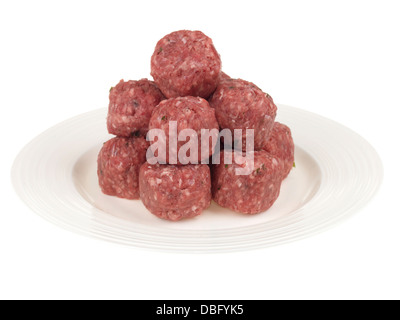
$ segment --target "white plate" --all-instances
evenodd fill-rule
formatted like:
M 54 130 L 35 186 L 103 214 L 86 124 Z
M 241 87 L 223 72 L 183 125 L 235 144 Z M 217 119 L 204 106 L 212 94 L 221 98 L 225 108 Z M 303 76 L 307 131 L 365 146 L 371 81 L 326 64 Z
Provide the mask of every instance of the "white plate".
M 372 147 L 361 137 L 346 127 L 323 117 L 295 108 L 279 105 L 279 120 L 291 127 L 296 147 L 295 154 L 296 167 L 282 185 L 280 197 L 270 210 L 262 214 L 251 216 L 242 215 L 222 208 L 214 203 L 201 215 L 193 219 L 175 222 L 161 220 L 149 213 L 140 201 L 119 199 L 102 194 L 97 182 L 96 167 L 97 154 L 103 142 L 112 137 L 106 133 L 106 108 L 83 114 L 65 121 L 44 132 L 28 144 L 17 157 L 12 168 L 12 178 L 16 191 L 25 203 L 44 218 L 64 228 L 90 236 L 123 244 L 166 251 L 193 252 L 225 252 L 267 247 L 301 239 L 324 230 L 357 211 L 373 196 L 381 184 L 383 170 L 380 159 Z

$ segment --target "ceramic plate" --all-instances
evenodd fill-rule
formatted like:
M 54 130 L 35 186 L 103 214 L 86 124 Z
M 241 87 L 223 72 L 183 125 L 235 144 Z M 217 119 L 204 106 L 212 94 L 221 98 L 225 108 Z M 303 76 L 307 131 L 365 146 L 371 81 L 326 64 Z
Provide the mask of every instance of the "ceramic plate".
M 106 130 L 106 108 L 86 113 L 65 121 L 49 129 L 30 142 L 17 156 L 12 169 L 12 178 L 16 191 L 24 202 L 34 211 L 49 221 L 66 229 L 90 236 L 131 246 L 167 251 L 200 253 L 236 251 L 267 247 L 301 239 L 323 231 L 356 212 L 370 200 L 380 186 L 383 174 L 381 162 L 375 150 L 359 135 L 338 123 L 312 113 L 288 106 L 278 105 L 279 115 L 277 120 L 286 124 L 291 128 L 295 144 L 295 167 L 283 183 L 280 196 L 275 204 L 267 212 L 252 216 L 242 215 L 220 207 L 214 203 L 201 215 L 193 219 L 176 222 L 164 221 L 150 214 L 139 200 L 124 200 L 102 194 L 98 185 L 96 170 L 97 155 L 103 143 L 111 137 Z

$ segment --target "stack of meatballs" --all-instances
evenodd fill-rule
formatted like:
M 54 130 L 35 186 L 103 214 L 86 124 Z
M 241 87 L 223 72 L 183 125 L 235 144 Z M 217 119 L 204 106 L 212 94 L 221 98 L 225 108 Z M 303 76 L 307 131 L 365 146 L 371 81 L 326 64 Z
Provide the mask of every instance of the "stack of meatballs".
M 158 42 L 151 58 L 151 74 L 154 80 L 122 81 L 110 89 L 107 123 L 108 132 L 117 136 L 104 143 L 98 157 L 98 177 L 102 193 L 128 199 L 141 199 L 147 209 L 160 218 L 175 221 L 200 215 L 210 204 L 212 199 L 220 206 L 245 214 L 254 214 L 263 212 L 270 208 L 279 196 L 282 181 L 286 178 L 294 165 L 294 145 L 290 130 L 286 125 L 275 122 L 277 108 L 272 98 L 253 83 L 239 79 L 233 79 L 221 71 L 221 59 L 210 38 L 199 31 L 182 30 L 167 35 Z M 190 159 L 199 164 L 181 163 L 176 155 L 185 148 L 186 142 L 179 141 L 170 145 L 170 127 L 174 122 L 178 133 L 185 129 L 192 129 L 197 133 L 198 159 Z M 230 130 L 243 129 L 242 143 L 223 150 L 217 150 L 218 132 L 225 129 Z M 167 146 L 164 159 L 151 152 L 151 143 L 145 139 L 150 129 L 159 129 L 165 134 Z M 247 166 L 246 157 L 239 163 L 235 162 L 235 155 L 252 153 L 254 160 L 251 174 L 238 176 L 236 170 Z M 254 129 L 254 151 L 246 151 L 246 129 Z M 201 129 L 210 129 L 208 149 L 201 148 Z M 210 157 L 219 159 L 218 164 L 208 165 Z M 158 163 L 146 161 L 152 156 L 157 156 Z

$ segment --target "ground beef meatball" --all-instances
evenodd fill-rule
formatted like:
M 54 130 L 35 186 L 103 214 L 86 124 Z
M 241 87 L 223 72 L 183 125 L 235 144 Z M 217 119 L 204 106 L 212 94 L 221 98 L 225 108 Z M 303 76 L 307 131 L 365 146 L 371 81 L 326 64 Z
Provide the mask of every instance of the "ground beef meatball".
M 285 179 L 289 174 L 294 165 L 294 144 L 290 128 L 287 126 L 278 122 L 275 122 L 268 142 L 264 148 L 264 150 L 268 152 L 272 155 L 277 157 L 283 161 L 284 166 L 282 174 Z
M 121 137 L 116 137 L 106 142 L 105 142 L 98 156 L 98 174 L 99 184 L 103 193 L 110 195 L 128 199 L 139 199 L 139 170 L 141 166 L 146 160 L 146 151 L 149 146 L 148 142 L 142 137 L 135 137 L 131 138 Z
M 174 221 L 180 220 L 186 218 L 191 218 L 201 214 L 204 209 L 209 207 L 211 200 L 211 183 L 210 170 L 207 165 L 189 165 L 183 166 L 152 164 L 146 163 L 141 167 L 139 178 L 140 196 L 144 204 L 149 211 L 158 217 L 164 219 Z
M 136 81 L 131 80 L 125 82 L 122 80 L 114 87 L 110 89 L 109 100 L 110 100 L 107 121 L 107 125 L 109 133 L 119 136 L 123 136 L 128 137 L 134 133 L 143 135 L 147 134 L 149 121 L 154 108 L 165 98 L 154 82 L 146 79 Z
M 160 159 L 159 163 L 178 164 L 186 164 L 179 156 L 179 151 L 184 145 L 185 147 L 193 146 L 194 154 L 189 151 L 183 153 L 191 156 L 190 163 L 192 164 L 203 163 L 201 161 L 209 158 L 213 154 L 219 132 L 219 127 L 215 115 L 215 110 L 209 106 L 207 101 L 199 97 L 179 97 L 162 101 L 154 111 L 149 124 L 149 129 L 160 129 L 164 132 L 166 139 L 166 148 L 165 157 L 157 151 L 153 149 L 154 155 Z M 183 129 L 192 129 L 196 136 L 193 136 L 193 139 L 187 137 L 185 141 L 176 141 Z M 211 133 L 209 139 L 203 139 L 207 143 L 201 151 L 202 144 L 202 129 L 209 129 Z M 177 137 L 170 136 L 174 122 L 176 122 L 176 129 Z M 156 141 L 152 141 L 152 149 Z
M 212 193 L 214 201 L 223 207 L 228 208 L 234 211 L 246 214 L 255 214 L 265 211 L 270 208 L 279 196 L 282 179 L 283 162 L 265 151 L 258 151 L 254 152 L 254 166 L 250 167 L 250 161 L 246 161 L 242 164 L 237 164 L 234 159 L 234 153 L 241 155 L 240 151 L 223 150 L 220 155 L 220 164 L 213 165 L 212 170 Z M 250 175 L 237 175 L 236 169 L 242 169 L 246 167 L 252 169 Z M 225 163 L 225 158 L 232 159 L 232 164 Z
M 151 74 L 164 95 L 168 98 L 173 98 L 181 96 L 197 96 L 207 98 L 214 92 L 218 83 L 221 69 L 221 62 L 220 57 L 213 44 L 212 40 L 200 31 L 193 31 L 184 30 L 171 33 L 158 41 L 151 59 Z
M 252 83 L 239 79 L 225 79 L 219 83 L 218 87 L 209 101 L 211 107 L 215 108 L 216 112 L 216 116 L 221 129 L 227 129 L 231 130 L 233 135 L 234 129 L 243 129 L 243 134 L 242 144 L 237 147 L 246 150 L 246 129 L 254 129 L 254 150 L 261 150 L 265 145 L 269 137 L 276 116 L 277 108 L 272 99 L 269 95 L 264 93 L 262 90 Z
M 231 79 L 231 77 L 225 73 L 221 71 L 219 79 L 219 83 L 220 82 L 224 80 Z

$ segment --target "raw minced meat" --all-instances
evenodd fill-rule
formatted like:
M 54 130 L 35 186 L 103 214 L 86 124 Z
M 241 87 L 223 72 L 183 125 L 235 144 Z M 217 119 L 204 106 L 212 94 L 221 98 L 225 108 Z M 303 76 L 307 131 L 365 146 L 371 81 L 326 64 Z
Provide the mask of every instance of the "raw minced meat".
M 236 163 L 234 154 L 243 155 L 240 151 L 223 150 L 220 155 L 220 164 L 216 164 L 212 166 L 212 193 L 214 201 L 223 207 L 228 208 L 234 211 L 246 214 L 255 214 L 265 211 L 270 208 L 279 196 L 282 179 L 283 164 L 279 159 L 271 155 L 265 151 L 259 151 L 253 152 L 254 158 L 254 166 L 252 167 L 249 159 L 240 164 Z M 246 167 L 252 169 L 250 175 L 237 175 L 236 169 L 242 169 Z M 225 163 L 225 158 L 232 159 L 231 164 Z
M 168 98 L 172 98 L 182 96 L 197 96 L 207 98 L 212 94 L 218 84 L 221 68 L 221 62 L 220 57 L 213 44 L 212 40 L 203 33 L 199 31 L 180 30 L 169 34 L 158 41 L 151 59 L 151 74 L 164 95 Z
M 188 148 L 195 143 L 193 150 L 196 148 L 196 154 L 190 154 L 191 158 L 190 163 L 201 163 L 201 161 L 207 159 L 213 154 L 219 132 L 219 127 L 215 115 L 215 110 L 209 106 L 207 101 L 199 97 L 180 97 L 162 101 L 154 111 L 149 124 L 149 129 L 160 129 L 164 132 L 166 139 L 166 147 L 165 151 L 166 157 L 156 151 L 155 155 L 159 158 L 161 163 L 178 164 L 182 164 L 180 160 L 179 153 L 180 149 L 189 142 Z M 169 137 L 170 127 L 176 120 L 176 129 L 177 135 L 185 129 L 192 129 L 196 134 L 193 141 L 186 139 L 189 141 L 179 141 L 175 144 L 173 140 L 177 141 L 177 137 Z M 201 151 L 202 143 L 202 129 L 210 129 L 210 139 L 204 139 L 207 143 Z
M 187 218 L 191 218 L 201 214 L 204 209 L 209 207 L 211 200 L 211 183 L 210 170 L 207 165 L 189 165 L 183 166 L 152 164 L 146 163 L 141 166 L 139 179 L 140 191 L 140 197 L 147 209 L 159 218 L 175 221 Z
M 139 199 L 139 170 L 141 166 L 146 160 L 146 151 L 150 144 L 142 137 L 135 137 L 131 138 L 123 137 L 115 137 L 105 143 L 99 153 L 98 158 L 98 176 L 99 184 L 103 193 L 110 195 L 128 199 Z
M 221 59 L 210 38 L 200 31 L 181 30 L 169 34 L 158 41 L 151 59 L 151 74 L 155 80 L 121 81 L 110 90 L 107 123 L 108 132 L 118 136 L 105 142 L 98 156 L 98 180 L 103 193 L 127 199 L 141 199 L 148 210 L 159 218 L 174 221 L 198 216 L 209 207 L 212 198 L 220 206 L 245 214 L 254 214 L 266 211 L 273 205 L 279 195 L 282 181 L 287 177 L 294 164 L 294 145 L 290 129 L 286 126 L 275 121 L 277 109 L 272 98 L 253 83 L 239 79 L 233 79 L 221 70 Z M 251 137 L 247 129 L 254 129 L 254 151 L 246 151 L 247 143 Z M 241 129 L 243 134 L 241 143 L 235 139 L 234 129 Z M 214 155 L 216 144 L 228 142 L 219 153 Z M 209 158 L 220 158 L 220 164 L 207 165 Z M 165 136 L 164 151 L 157 137 Z M 212 133 L 205 139 L 201 139 L 205 129 Z M 179 138 L 186 128 L 191 133 Z M 237 150 L 229 149 L 232 142 Z M 249 169 L 247 174 L 237 170 Z M 218 140 L 219 130 L 224 130 Z M 148 152 L 150 144 L 154 152 Z M 151 143 L 145 140 L 146 133 Z M 253 156 L 253 160 L 246 157 Z
M 246 129 L 254 129 L 254 150 L 261 150 L 266 144 L 273 126 L 277 111 L 277 108 L 272 99 L 269 95 L 265 93 L 253 83 L 239 79 L 225 79 L 220 82 L 216 90 L 209 101 L 211 107 L 215 108 L 217 119 L 221 129 L 229 129 L 233 134 L 235 129 L 239 129 L 243 130 L 242 135 L 242 144 L 237 145 L 239 149 L 246 150 L 246 143 L 249 136 Z
M 138 81 L 131 80 L 126 82 L 122 80 L 114 87 L 110 89 L 109 100 L 109 107 L 107 119 L 107 125 L 109 133 L 119 136 L 124 136 L 128 137 L 134 133 L 142 135 L 146 134 L 148 130 L 148 126 L 151 115 L 155 107 L 165 98 L 154 82 L 146 79 L 142 79 Z
M 290 128 L 282 123 L 275 122 L 268 142 L 264 148 L 264 150 L 268 152 L 272 155 L 277 157 L 283 161 L 284 167 L 282 172 L 283 178 L 287 177 L 292 169 L 294 164 L 294 144 Z
M 224 80 L 231 79 L 231 77 L 225 73 L 221 71 L 219 79 L 219 83 L 220 82 Z

